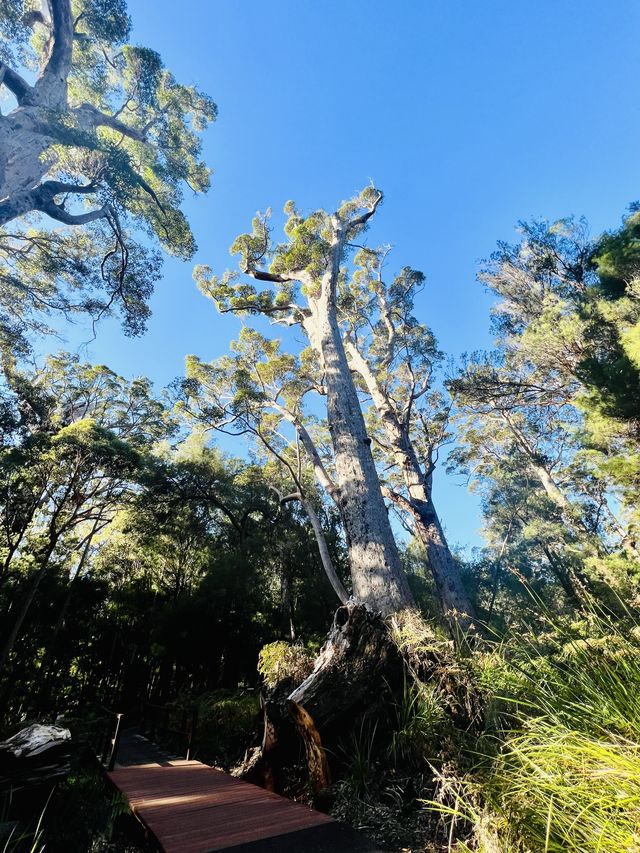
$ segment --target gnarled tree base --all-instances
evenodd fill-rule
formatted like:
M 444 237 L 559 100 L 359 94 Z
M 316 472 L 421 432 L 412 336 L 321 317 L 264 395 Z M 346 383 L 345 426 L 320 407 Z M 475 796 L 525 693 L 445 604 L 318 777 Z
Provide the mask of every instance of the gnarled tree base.
M 337 609 L 332 627 L 315 663 L 312 673 L 294 690 L 283 695 L 279 690 L 264 701 L 264 729 L 262 745 L 242 773 L 247 780 L 279 792 L 286 790 L 292 768 L 305 765 L 311 791 L 315 795 L 330 784 L 328 752 L 334 752 L 340 740 L 351 732 L 355 721 L 366 714 L 374 715 L 381 705 L 383 695 L 401 684 L 403 668 L 401 658 L 391 638 L 388 626 L 379 614 L 373 614 L 363 605 L 347 604 Z

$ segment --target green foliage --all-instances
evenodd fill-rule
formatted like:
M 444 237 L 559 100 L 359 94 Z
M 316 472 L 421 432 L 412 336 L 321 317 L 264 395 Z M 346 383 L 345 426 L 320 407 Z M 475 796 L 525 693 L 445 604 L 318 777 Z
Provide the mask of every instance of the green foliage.
M 443 698 L 435 686 L 418 682 L 411 683 L 405 676 L 402 693 L 395 705 L 395 720 L 390 748 L 390 754 L 395 765 L 405 766 L 410 763 L 421 765 L 433 744 L 445 727 L 445 714 Z
M 7 366 L 0 410 L 3 445 L 0 454 L 0 605 L 11 616 L 0 628 L 6 662 L 0 684 L 7 720 L 19 712 L 54 718 L 56 711 L 93 713 L 91 702 L 130 705 L 149 700 L 162 704 L 178 694 L 194 695 L 257 681 L 256 662 L 261 646 L 297 631 L 306 639 L 324 634 L 332 612 L 332 592 L 322 577 L 314 544 L 296 506 L 279 507 L 260 465 L 229 458 L 207 445 L 202 433 L 176 433 L 176 420 L 145 379 L 124 380 L 105 366 L 84 364 L 77 358 L 60 353 L 32 372 Z M 334 551 L 341 553 L 337 536 L 328 529 Z
M 633 850 L 637 846 L 640 823 L 640 774 L 638 770 L 639 749 L 637 744 L 600 739 L 560 727 L 554 723 L 533 722 L 522 735 L 509 741 L 500 761 L 494 781 L 500 786 L 500 792 L 511 808 L 511 819 L 518 822 L 526 842 L 533 849 L 556 851 L 584 851 L 592 849 L 611 851 Z
M 302 645 L 290 644 L 283 641 L 278 641 L 266 645 L 260 651 L 258 659 L 258 671 L 267 687 L 272 688 L 284 681 L 289 681 L 296 684 L 301 683 L 310 673 L 313 667 L 314 656 Z
M 612 609 L 620 609 L 619 599 L 637 601 L 639 464 L 637 418 L 640 407 L 640 375 L 635 358 L 635 332 L 640 314 L 637 287 L 637 212 L 633 212 L 620 229 L 591 241 L 585 221 L 568 219 L 555 223 L 521 223 L 522 242 L 514 247 L 501 243 L 479 277 L 500 298 L 493 312 L 499 351 L 488 356 L 477 354 L 468 360 L 459 378 L 450 383 L 457 397 L 460 444 L 451 456 L 452 467 L 471 476 L 482 497 L 495 576 L 487 598 L 493 617 L 501 586 L 513 589 L 514 583 L 506 578 L 502 563 L 548 600 L 570 609 L 585 606 L 585 596 L 593 595 Z
M 345 780 L 346 786 L 352 796 L 365 800 L 370 796 L 372 788 L 377 781 L 379 747 L 376 739 L 378 724 L 372 720 L 363 717 L 342 746 L 342 752 L 345 762 Z
M 260 709 L 257 691 L 241 690 L 226 690 L 204 695 L 198 699 L 198 723 L 195 740 L 197 759 L 229 768 L 240 759 L 253 738 Z
M 395 615 L 391 621 L 392 637 L 400 652 L 408 657 L 432 652 L 439 644 L 433 627 L 425 620 L 420 612 L 414 609 L 407 609 Z
M 54 853 L 64 853 L 69 850 L 86 851 L 109 849 L 109 843 L 113 841 L 118 819 L 131 813 L 124 795 L 109 790 L 98 769 L 80 766 L 55 790 L 44 821 L 44 832 L 45 850 Z

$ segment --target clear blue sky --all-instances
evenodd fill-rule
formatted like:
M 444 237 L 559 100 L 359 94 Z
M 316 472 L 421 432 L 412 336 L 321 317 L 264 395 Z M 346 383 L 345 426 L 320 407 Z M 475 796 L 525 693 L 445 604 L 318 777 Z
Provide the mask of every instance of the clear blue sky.
M 231 262 L 227 248 L 236 234 L 246 229 L 256 209 L 279 209 L 291 197 L 304 209 L 333 206 L 373 178 L 387 196 L 369 240 L 393 243 L 395 264 L 409 264 L 426 272 L 428 284 L 418 306 L 418 316 L 432 326 L 444 350 L 451 355 L 489 346 L 489 299 L 475 279 L 478 262 L 492 251 L 497 239 L 513 239 L 515 221 L 533 216 L 556 218 L 572 213 L 587 215 L 595 233 L 618 223 L 628 203 L 640 196 L 639 4 L 633 0 L 395 0 L 324 0 L 182 0 L 129 0 L 135 41 L 158 50 L 177 78 L 210 92 L 220 107 L 219 120 L 206 135 L 206 158 L 214 170 L 211 194 L 185 204 L 199 244 L 197 259 L 222 272 Z M 182 372 L 184 354 L 192 352 L 209 359 L 224 353 L 239 327 L 237 319 L 217 316 L 214 306 L 198 293 L 191 279 L 192 265 L 170 261 L 152 303 L 154 313 L 144 339 L 124 340 L 116 324 L 104 324 L 87 354 L 127 376 L 148 374 L 160 387 Z M 460 483 L 441 475 L 436 499 L 452 542 L 478 544 L 479 508 Z

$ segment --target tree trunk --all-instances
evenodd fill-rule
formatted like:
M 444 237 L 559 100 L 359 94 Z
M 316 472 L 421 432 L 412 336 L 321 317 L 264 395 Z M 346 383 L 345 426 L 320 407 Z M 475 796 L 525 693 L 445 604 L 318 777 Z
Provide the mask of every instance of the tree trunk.
M 388 627 L 380 616 L 361 605 L 346 605 L 337 610 L 327 639 L 316 660 L 313 671 L 288 697 L 289 701 L 305 708 L 325 740 L 344 731 L 345 715 L 352 719 L 376 706 L 387 684 L 391 688 L 401 680 L 401 658 L 391 639 Z
M 580 592 L 571 573 L 565 567 L 561 559 L 555 555 L 551 549 L 543 546 L 543 550 L 547 558 L 548 564 L 553 574 L 560 584 L 571 607 L 578 611 L 583 609 L 584 604 L 583 597 Z
M 449 547 L 432 499 L 422 500 L 412 496 L 411 505 L 415 513 L 415 529 L 425 548 L 428 561 L 443 611 L 448 620 L 464 632 L 471 630 L 474 625 L 475 611 L 461 578 L 459 568 Z
M 337 596 L 342 604 L 346 603 L 349 597 L 334 567 L 320 520 L 311 501 L 301 495 L 301 503 L 310 521 L 315 537 L 322 564 L 328 579 Z
M 382 493 L 359 401 L 347 359 L 335 314 L 334 283 L 324 281 L 324 292 L 316 304 L 313 325 L 307 324 L 312 344 L 318 353 L 325 372 L 325 383 L 327 391 L 327 417 L 335 455 L 336 478 L 340 492 L 339 498 L 350 562 L 354 596 L 358 601 L 384 613 L 391 613 L 414 604 L 401 563 Z M 339 269 L 331 274 L 337 279 Z

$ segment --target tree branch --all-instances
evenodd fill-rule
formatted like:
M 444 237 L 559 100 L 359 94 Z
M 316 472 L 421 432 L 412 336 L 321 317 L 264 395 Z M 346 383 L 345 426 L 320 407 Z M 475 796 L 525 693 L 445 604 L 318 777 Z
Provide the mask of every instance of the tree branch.
M 51 201 L 43 203 L 35 209 L 45 213 L 53 219 L 68 225 L 83 225 L 96 220 L 108 217 L 110 210 L 110 205 L 105 205 L 98 209 L 82 214 L 71 214 L 62 207 L 51 200 Z
M 335 503 L 339 510 L 341 510 L 340 495 L 340 491 L 327 472 L 316 447 L 311 437 L 306 428 L 298 419 L 289 417 L 295 428 L 302 444 L 312 463 L 317 481 L 325 490 Z
M 31 85 L 19 74 L 4 63 L 0 63 L 0 85 L 6 86 L 16 98 L 20 106 L 29 100 L 29 97 L 33 90 Z
M 365 224 L 375 213 L 383 197 L 382 192 L 379 192 L 377 197 L 369 210 L 360 216 L 346 224 L 346 228 L 350 230 Z
M 78 194 L 87 194 L 96 190 L 95 184 L 91 183 L 83 185 L 73 184 L 53 180 L 47 181 L 31 190 L 19 192 L 0 203 L 0 226 L 5 225 L 12 220 L 36 210 L 46 213 L 56 220 L 70 224 L 84 224 L 105 215 L 107 207 L 102 208 L 99 217 L 96 211 L 76 217 L 66 211 L 60 205 L 56 205 L 53 200 L 55 196 L 65 193 Z
M 294 303 L 288 304 L 268 306 L 261 306 L 253 302 L 247 301 L 239 305 L 237 304 L 227 308 L 219 306 L 218 309 L 221 313 L 233 313 L 239 311 L 247 311 L 251 313 L 263 314 L 268 316 L 275 314 L 281 314 L 288 311 L 292 312 L 296 312 L 303 316 L 308 315 L 308 310 L 301 307 Z M 290 319 L 288 318 L 281 318 L 284 320 Z M 293 325 L 293 321 L 289 324 Z
M 55 196 L 65 193 L 78 194 L 88 194 L 96 191 L 96 185 L 93 181 L 87 184 L 76 184 L 53 180 L 49 180 L 41 184 L 35 191 L 39 197 L 43 200 L 51 199 Z
M 166 217 L 166 212 L 165 208 L 160 201 L 156 193 L 153 189 L 141 176 L 136 173 L 136 179 L 140 185 L 147 193 L 153 200 L 161 211 Z
M 81 124 L 86 127 L 88 125 L 94 129 L 100 126 L 107 127 L 130 138 L 143 143 L 147 141 L 146 134 L 141 130 L 132 127 L 114 116 L 102 112 L 92 105 L 84 102 L 73 110 L 74 114 L 79 118 Z
M 382 485 L 381 488 L 382 495 L 389 500 L 396 506 L 400 508 L 416 520 L 420 520 L 420 516 L 416 509 L 408 499 L 402 495 L 386 486 Z
M 284 283 L 297 280 L 295 277 L 288 277 L 277 274 L 275 274 L 265 271 L 246 268 L 244 271 L 245 274 L 257 280 L 275 283 Z

